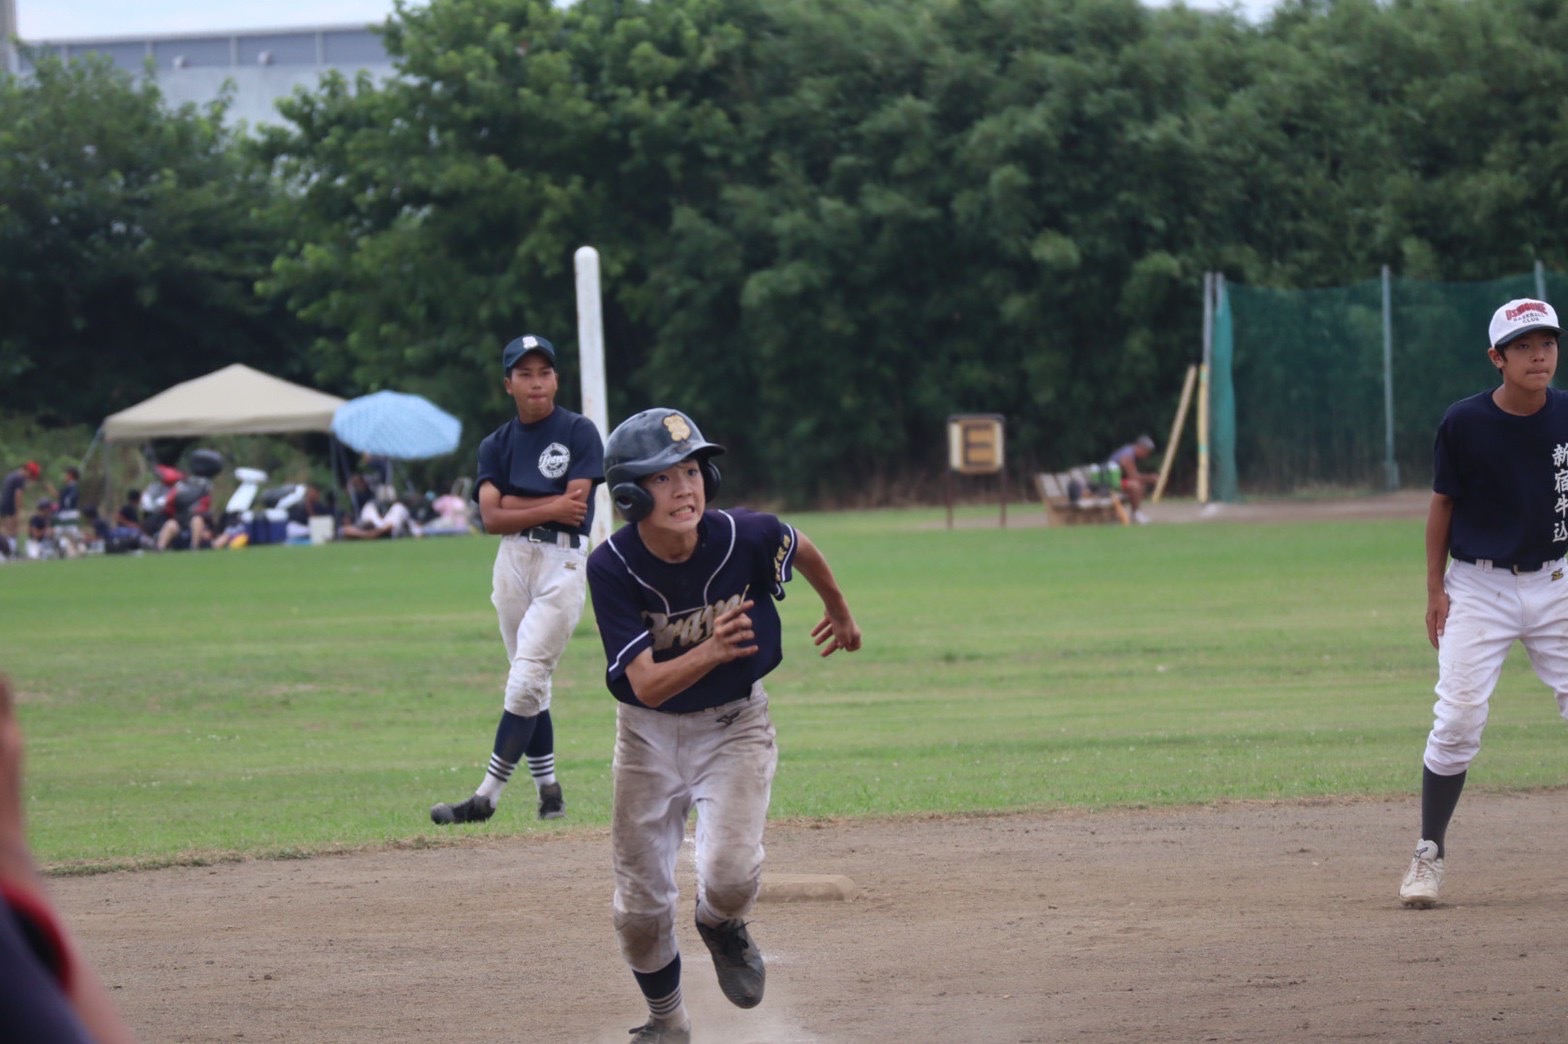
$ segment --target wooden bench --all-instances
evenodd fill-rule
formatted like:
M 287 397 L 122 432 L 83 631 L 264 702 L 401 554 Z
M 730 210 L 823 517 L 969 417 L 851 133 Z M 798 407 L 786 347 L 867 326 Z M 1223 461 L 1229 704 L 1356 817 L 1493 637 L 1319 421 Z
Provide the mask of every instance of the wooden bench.
M 1048 524 L 1122 523 L 1129 524 L 1130 518 L 1119 491 L 1103 492 L 1090 490 L 1087 466 L 1078 466 L 1059 473 L 1037 473 L 1035 479 L 1046 513 Z M 1082 493 L 1075 499 L 1071 498 L 1070 491 L 1075 481 Z

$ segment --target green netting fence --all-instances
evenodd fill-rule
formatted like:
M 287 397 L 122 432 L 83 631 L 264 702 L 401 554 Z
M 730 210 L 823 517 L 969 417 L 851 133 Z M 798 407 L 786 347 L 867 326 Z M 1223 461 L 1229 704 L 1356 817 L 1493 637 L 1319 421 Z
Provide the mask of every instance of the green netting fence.
M 1497 375 L 1486 355 L 1486 330 L 1493 311 L 1507 300 L 1527 296 L 1562 301 L 1568 292 L 1568 275 L 1538 271 L 1474 283 L 1442 283 L 1386 277 L 1343 287 L 1312 290 L 1267 289 L 1219 282 L 1214 307 L 1210 376 L 1212 500 L 1235 501 L 1247 494 L 1274 495 L 1324 489 L 1429 488 L 1433 436 L 1445 409 L 1455 400 L 1497 385 Z

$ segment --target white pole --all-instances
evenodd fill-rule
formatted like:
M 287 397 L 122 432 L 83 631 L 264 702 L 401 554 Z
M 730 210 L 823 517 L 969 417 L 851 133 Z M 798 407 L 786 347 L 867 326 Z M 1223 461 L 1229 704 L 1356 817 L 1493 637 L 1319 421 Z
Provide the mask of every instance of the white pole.
M 582 414 L 594 423 L 603 439 L 609 435 L 607 392 L 600 284 L 599 255 L 595 247 L 583 246 L 574 253 L 582 398 Z M 596 490 L 595 517 L 590 536 L 593 545 L 597 546 L 610 536 L 612 525 L 612 508 L 608 486 L 602 483 Z
M 15 4 L 15 0 L 0 0 L 0 73 L 14 76 L 19 73 L 19 63 L 15 40 L 18 34 L 18 28 Z

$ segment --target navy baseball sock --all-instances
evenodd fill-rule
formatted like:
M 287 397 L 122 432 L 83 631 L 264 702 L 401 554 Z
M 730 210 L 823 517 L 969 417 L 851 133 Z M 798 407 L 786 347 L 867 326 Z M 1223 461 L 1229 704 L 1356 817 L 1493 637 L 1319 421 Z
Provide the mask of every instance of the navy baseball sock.
M 685 1022 L 680 982 L 681 972 L 681 962 L 678 954 L 670 963 L 658 971 L 651 973 L 632 972 L 645 998 L 651 1015 L 657 1022 Z
M 1457 806 L 1466 779 L 1467 771 L 1450 776 L 1439 775 L 1423 764 L 1422 803 L 1422 839 L 1433 841 L 1438 847 L 1438 856 L 1442 857 L 1447 826 Z
M 538 716 L 523 717 L 504 710 L 496 732 L 492 753 L 485 777 L 476 793 L 490 802 L 492 806 L 497 805 L 501 794 L 533 736 Z
M 556 782 L 555 767 L 553 725 L 549 710 L 542 711 L 534 720 L 536 725 L 533 735 L 526 748 L 525 753 L 531 776 L 537 788 Z

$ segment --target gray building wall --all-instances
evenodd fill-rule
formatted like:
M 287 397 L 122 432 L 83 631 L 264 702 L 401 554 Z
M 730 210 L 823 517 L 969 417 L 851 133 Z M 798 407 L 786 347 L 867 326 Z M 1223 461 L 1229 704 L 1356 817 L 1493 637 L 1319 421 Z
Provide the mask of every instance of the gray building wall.
M 144 73 L 150 60 L 157 84 L 171 107 L 189 103 L 205 104 L 216 99 L 225 81 L 234 83 L 235 93 L 227 121 L 250 125 L 282 123 L 274 103 L 298 87 L 313 89 L 327 70 L 337 70 L 350 80 L 363 69 L 380 81 L 396 73 L 379 37 L 366 26 L 330 26 L 326 27 L 213 33 L 106 37 L 51 41 L 28 41 L 26 46 L 67 60 L 94 52 L 109 57 L 117 67 L 137 75 Z M 32 68 L 25 52 L 18 63 L 24 76 Z

